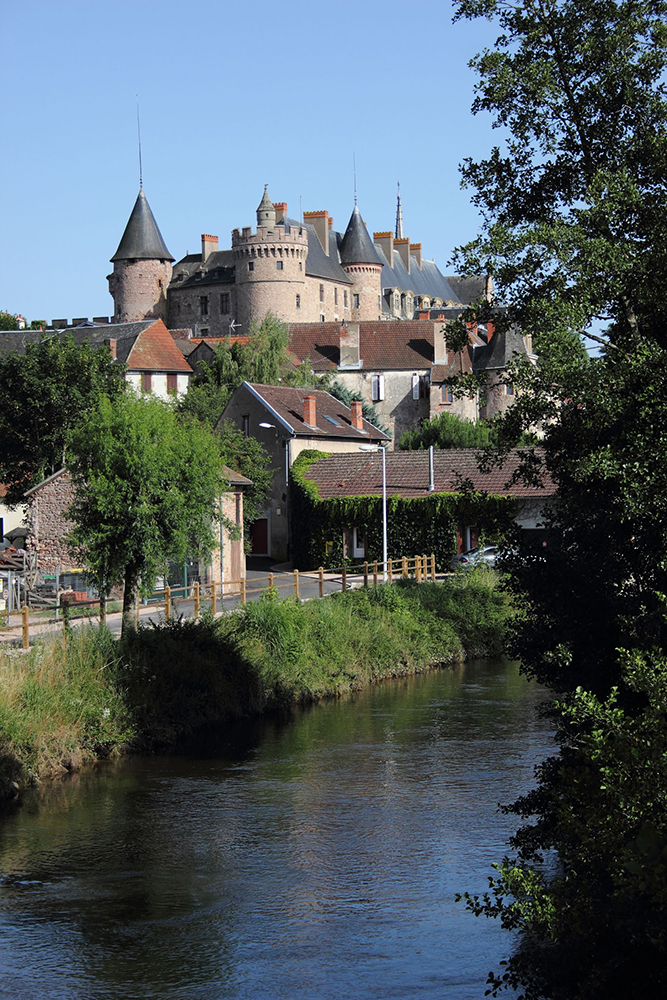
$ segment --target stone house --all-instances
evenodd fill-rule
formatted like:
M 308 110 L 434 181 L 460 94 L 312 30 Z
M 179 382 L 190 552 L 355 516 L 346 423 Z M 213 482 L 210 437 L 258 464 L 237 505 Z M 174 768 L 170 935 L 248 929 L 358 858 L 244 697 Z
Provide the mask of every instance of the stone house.
M 323 390 L 244 383 L 232 395 L 216 427 L 229 420 L 247 436 L 255 437 L 268 452 L 273 470 L 273 481 L 265 515 L 254 522 L 252 533 L 252 552 L 256 555 L 267 555 L 278 561 L 288 561 L 290 551 L 289 518 L 290 468 L 299 454 L 306 449 L 319 449 L 334 453 L 356 452 L 361 445 L 387 443 L 387 436 L 363 418 L 361 402 L 353 402 L 350 408 Z
M 26 492 L 26 550 L 37 555 L 37 570 L 41 577 L 58 575 L 69 578 L 75 577 L 83 579 L 86 570 L 68 546 L 66 539 L 72 525 L 66 516 L 73 499 L 73 487 L 68 470 L 62 469 Z M 229 487 L 221 493 L 220 501 L 221 521 L 218 542 L 208 562 L 197 567 L 195 574 L 202 583 L 221 582 L 227 586 L 245 579 L 246 570 L 243 543 L 243 490 L 252 483 L 247 478 L 224 466 L 221 475 Z

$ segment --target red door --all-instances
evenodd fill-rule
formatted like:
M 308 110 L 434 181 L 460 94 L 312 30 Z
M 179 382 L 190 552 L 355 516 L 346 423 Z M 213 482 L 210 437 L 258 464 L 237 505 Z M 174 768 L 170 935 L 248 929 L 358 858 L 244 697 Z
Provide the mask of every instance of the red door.
M 268 554 L 268 518 L 259 518 L 252 524 L 251 531 L 251 552 L 255 555 L 264 555 Z

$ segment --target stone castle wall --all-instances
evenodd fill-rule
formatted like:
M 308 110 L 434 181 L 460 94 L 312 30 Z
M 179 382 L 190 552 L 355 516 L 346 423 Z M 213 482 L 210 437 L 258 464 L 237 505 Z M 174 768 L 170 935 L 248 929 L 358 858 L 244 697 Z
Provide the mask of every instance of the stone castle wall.
M 73 526 L 64 515 L 73 500 L 73 488 L 68 472 L 62 472 L 49 480 L 32 494 L 27 509 L 25 520 L 27 526 L 26 549 L 37 553 L 38 568 L 40 572 L 53 572 L 58 566 L 69 567 L 76 564 L 76 557 L 66 543 L 66 536 Z
M 122 260 L 114 262 L 114 271 L 108 276 L 109 290 L 114 300 L 114 322 L 118 323 L 133 322 L 150 318 L 167 319 L 167 288 L 171 279 L 172 267 L 170 261 L 148 260 Z

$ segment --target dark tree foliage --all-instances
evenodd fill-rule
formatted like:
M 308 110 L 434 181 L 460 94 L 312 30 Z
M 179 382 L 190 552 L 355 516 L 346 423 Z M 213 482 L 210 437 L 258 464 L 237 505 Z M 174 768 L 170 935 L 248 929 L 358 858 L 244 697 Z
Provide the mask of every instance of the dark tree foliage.
M 19 329 L 18 317 L 17 316 L 6 311 L 0 311 L 0 331 L 15 331 Z
M 498 325 L 514 323 L 533 336 L 541 365 L 514 364 L 516 403 L 498 426 L 501 450 L 522 430 L 541 423 L 544 434 L 543 460 L 535 455 L 525 474 L 539 477 L 542 460 L 559 488 L 546 549 L 522 542 L 509 579 L 521 614 L 514 643 L 527 671 L 564 695 L 556 713 L 561 752 L 540 769 L 537 789 L 510 808 L 528 822 L 514 837 L 515 858 L 505 859 L 486 899 L 470 901 L 475 912 L 499 917 L 505 927 L 520 931 L 519 945 L 502 976 L 490 980 L 493 992 L 512 984 L 529 1000 L 661 995 L 667 963 L 667 779 L 664 744 L 667 683 L 664 654 L 667 581 L 667 465 L 664 460 L 667 420 L 667 314 L 663 291 L 667 274 L 667 4 L 662 0 L 459 0 L 457 17 L 496 19 L 501 33 L 494 47 L 472 60 L 479 74 L 475 111 L 490 111 L 503 140 L 485 161 L 464 163 L 463 177 L 484 217 L 483 235 L 460 252 L 458 265 L 475 273 L 491 271 L 502 306 Z
M 224 464 L 252 480 L 253 485 L 244 489 L 244 522 L 247 532 L 254 521 L 263 516 L 271 486 L 273 471 L 270 467 L 270 460 L 268 454 L 260 442 L 252 437 L 246 437 L 241 430 L 226 420 L 218 429 L 217 438 Z
M 104 347 L 94 348 L 87 344 L 75 344 L 71 337 L 50 336 L 26 345 L 25 354 L 14 351 L 0 356 L 0 397 L 3 401 L 0 410 L 0 481 L 8 485 L 6 501 L 11 504 L 21 503 L 26 490 L 65 465 L 67 437 L 74 425 L 93 410 L 102 394 L 115 398 L 124 391 L 124 368 L 113 360 L 108 349 Z

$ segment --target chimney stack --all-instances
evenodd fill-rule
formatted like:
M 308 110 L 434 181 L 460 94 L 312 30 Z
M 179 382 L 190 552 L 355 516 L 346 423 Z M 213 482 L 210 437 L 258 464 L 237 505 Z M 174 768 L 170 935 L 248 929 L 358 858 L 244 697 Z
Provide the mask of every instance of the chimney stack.
M 111 338 L 108 340 L 108 344 L 111 356 L 115 360 L 117 360 L 117 338 Z
M 393 257 L 394 239 L 393 234 L 390 230 L 389 232 L 374 232 L 373 237 L 375 242 L 378 243 L 390 267 L 393 267 Z
M 339 343 L 339 368 L 360 368 L 360 327 L 358 322 L 356 323 L 343 323 L 340 328 Z
M 304 397 L 304 423 L 310 427 L 317 427 L 316 397 L 313 395 L 308 395 Z
M 362 402 L 358 400 L 351 400 L 351 418 L 352 426 L 358 430 L 363 430 Z
M 214 236 L 206 234 L 202 234 L 201 239 L 202 253 L 201 251 L 202 263 L 205 263 L 211 253 L 218 251 L 218 236 Z
M 410 254 L 415 257 L 419 268 L 422 268 L 422 243 L 415 243 L 410 245 Z
M 327 256 L 329 255 L 329 234 L 328 211 L 317 211 L 313 212 L 303 212 L 304 221 L 313 226 L 324 251 Z
M 285 224 L 287 216 L 287 212 L 288 208 L 287 203 L 283 202 L 274 202 L 274 208 L 276 212 L 276 224 Z
M 448 357 L 446 341 L 446 328 L 445 323 L 439 322 L 434 322 L 433 326 L 434 348 L 434 364 L 447 364 Z
M 408 238 L 403 238 L 401 239 L 394 239 L 394 248 L 398 251 L 402 261 L 409 275 L 410 272 L 410 243 Z

